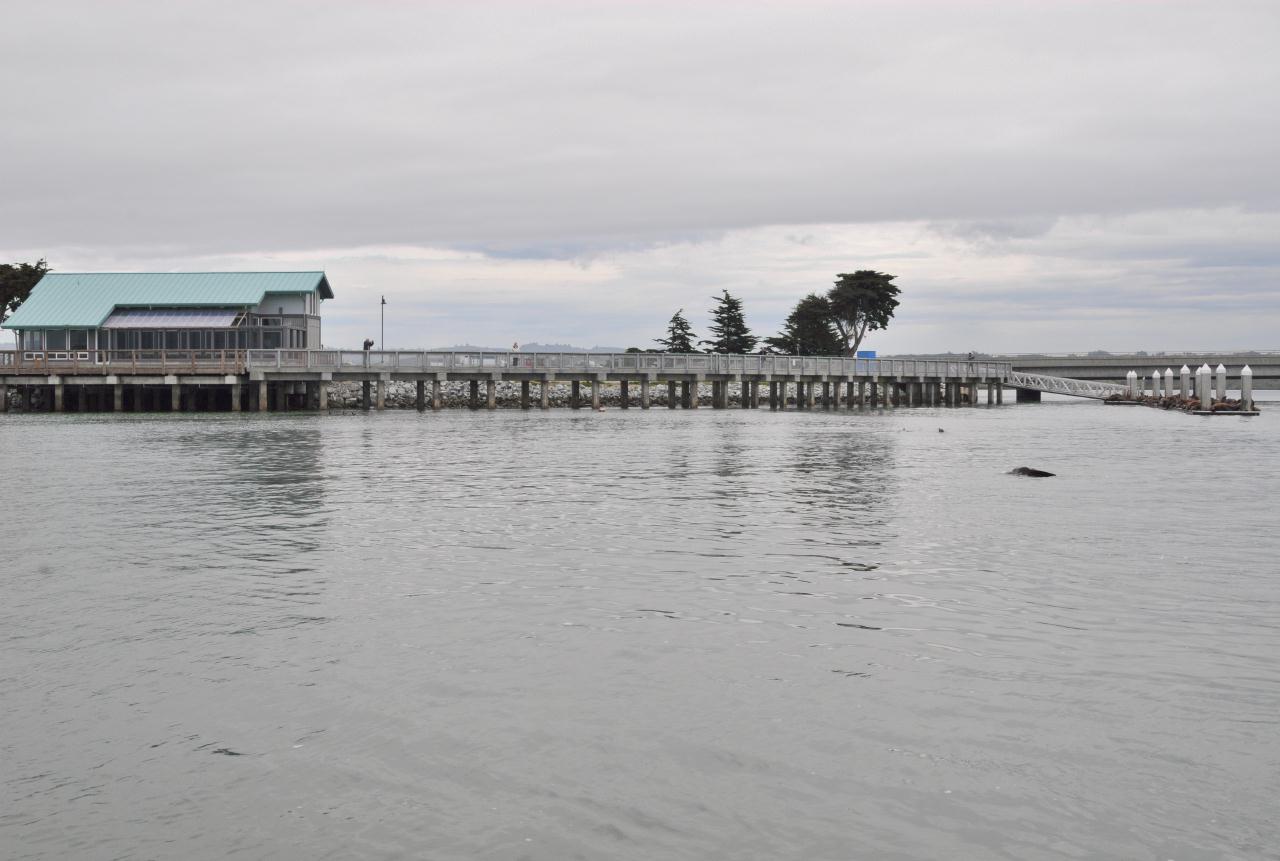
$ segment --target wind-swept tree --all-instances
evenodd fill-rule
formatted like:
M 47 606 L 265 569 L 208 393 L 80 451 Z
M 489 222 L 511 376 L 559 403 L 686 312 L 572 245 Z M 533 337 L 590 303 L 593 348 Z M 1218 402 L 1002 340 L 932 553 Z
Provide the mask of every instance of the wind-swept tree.
M 786 319 L 782 330 L 777 336 L 765 339 L 770 348 L 779 352 L 792 355 L 836 355 L 842 350 L 842 343 L 837 335 L 832 322 L 830 303 L 826 297 L 812 292 L 800 300 Z
M 886 328 L 899 303 L 896 297 L 900 294 L 900 289 L 892 283 L 895 276 L 870 270 L 860 270 L 851 274 L 838 274 L 835 286 L 826 294 L 831 310 L 831 320 L 840 338 L 843 355 L 854 356 L 867 332 Z
M 688 321 L 683 315 L 683 308 L 677 310 L 670 320 L 668 326 L 666 339 L 655 339 L 655 342 L 662 345 L 666 352 L 677 353 L 694 353 L 699 352 L 694 345 L 695 336 Z
M 712 312 L 713 323 L 708 328 L 713 337 L 711 340 L 704 340 L 700 343 L 709 348 L 709 352 L 724 354 L 746 354 L 754 351 L 759 339 L 750 333 L 745 320 L 742 301 L 723 290 L 721 296 L 712 298 L 718 303 Z
M 43 258 L 36 263 L 0 264 L 0 323 L 4 322 L 29 296 L 32 289 L 48 270 L 48 264 Z

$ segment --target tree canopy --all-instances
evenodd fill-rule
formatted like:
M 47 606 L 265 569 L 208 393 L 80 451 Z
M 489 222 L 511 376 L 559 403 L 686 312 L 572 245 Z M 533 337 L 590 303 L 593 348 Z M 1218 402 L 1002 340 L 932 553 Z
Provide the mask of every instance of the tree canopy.
M 827 297 L 812 292 L 799 301 L 784 322 L 783 330 L 777 336 L 765 339 L 770 348 L 779 352 L 791 355 L 836 355 L 842 348 L 842 344 L 833 327 L 830 304 Z
M 709 352 L 724 354 L 745 354 L 754 352 L 759 339 L 750 332 L 745 321 L 742 301 L 724 290 L 720 297 L 712 297 L 717 304 L 712 312 L 713 323 L 708 327 L 713 339 L 699 342 L 709 348 Z
M 891 282 L 896 276 L 870 270 L 860 270 L 851 274 L 838 274 L 835 286 L 826 294 L 831 310 L 831 320 L 840 338 L 842 354 L 853 357 L 867 332 L 886 328 L 899 303 L 897 297 L 901 290 Z
M 677 353 L 694 353 L 699 352 L 694 345 L 695 336 L 688 321 L 683 315 L 682 307 L 673 315 L 668 324 L 667 337 L 663 339 L 655 339 L 655 342 L 662 345 L 666 352 Z
M 35 285 L 49 269 L 46 261 L 42 258 L 34 264 L 27 263 L 11 264 L 0 264 L 0 323 L 2 323 L 27 299 Z

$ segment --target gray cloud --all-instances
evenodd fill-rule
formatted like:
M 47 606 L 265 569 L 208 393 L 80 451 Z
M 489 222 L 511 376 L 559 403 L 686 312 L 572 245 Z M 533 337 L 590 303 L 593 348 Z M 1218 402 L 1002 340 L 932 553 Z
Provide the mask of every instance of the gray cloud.
M 1 237 L 10 248 L 129 246 L 174 255 L 391 244 L 478 249 L 508 257 L 567 257 L 764 225 L 926 220 L 974 223 L 1001 242 L 1062 215 L 1221 207 L 1274 211 L 1280 201 L 1274 48 L 1280 28 L 1275 4 L 953 4 L 949 3 L 607 4 L 35 3 L 5 10 L 10 39 L 0 57 Z

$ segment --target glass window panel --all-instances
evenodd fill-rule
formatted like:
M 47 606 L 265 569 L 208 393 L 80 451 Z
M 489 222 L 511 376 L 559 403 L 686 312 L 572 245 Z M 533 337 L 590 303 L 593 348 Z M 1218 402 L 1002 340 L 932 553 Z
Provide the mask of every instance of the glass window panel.
M 88 350 L 88 334 L 86 330 L 70 330 L 68 334 L 68 348 L 72 350 Z
M 48 330 L 46 340 L 48 350 L 65 350 L 67 343 L 66 330 Z

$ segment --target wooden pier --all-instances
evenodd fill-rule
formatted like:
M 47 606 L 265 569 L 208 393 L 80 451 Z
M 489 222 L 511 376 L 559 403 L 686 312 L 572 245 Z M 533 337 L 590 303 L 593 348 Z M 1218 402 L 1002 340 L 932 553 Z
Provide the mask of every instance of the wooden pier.
M 8 409 L 10 387 L 17 388 L 23 408 L 55 411 L 275 411 L 328 408 L 328 384 L 339 380 L 361 383 L 363 409 L 385 409 L 387 386 L 393 381 L 415 381 L 418 410 L 441 410 L 444 382 L 467 381 L 471 408 L 497 409 L 495 390 L 499 382 L 520 382 L 522 409 L 550 408 L 549 386 L 567 382 L 572 386 L 571 405 L 600 407 L 602 385 L 616 383 L 622 388 L 624 406 L 629 404 L 632 385 L 639 389 L 639 408 L 650 408 L 654 386 L 665 386 L 667 407 L 699 408 L 698 386 L 710 384 L 712 408 L 728 408 L 734 389 L 741 408 L 812 408 L 818 405 L 848 408 L 938 406 L 978 402 L 978 389 L 986 387 L 988 403 L 999 404 L 1012 371 L 1009 362 L 788 356 L 644 353 L 554 353 L 308 350 L 251 350 L 243 351 L 84 351 L 67 353 L 0 351 L 0 408 Z

